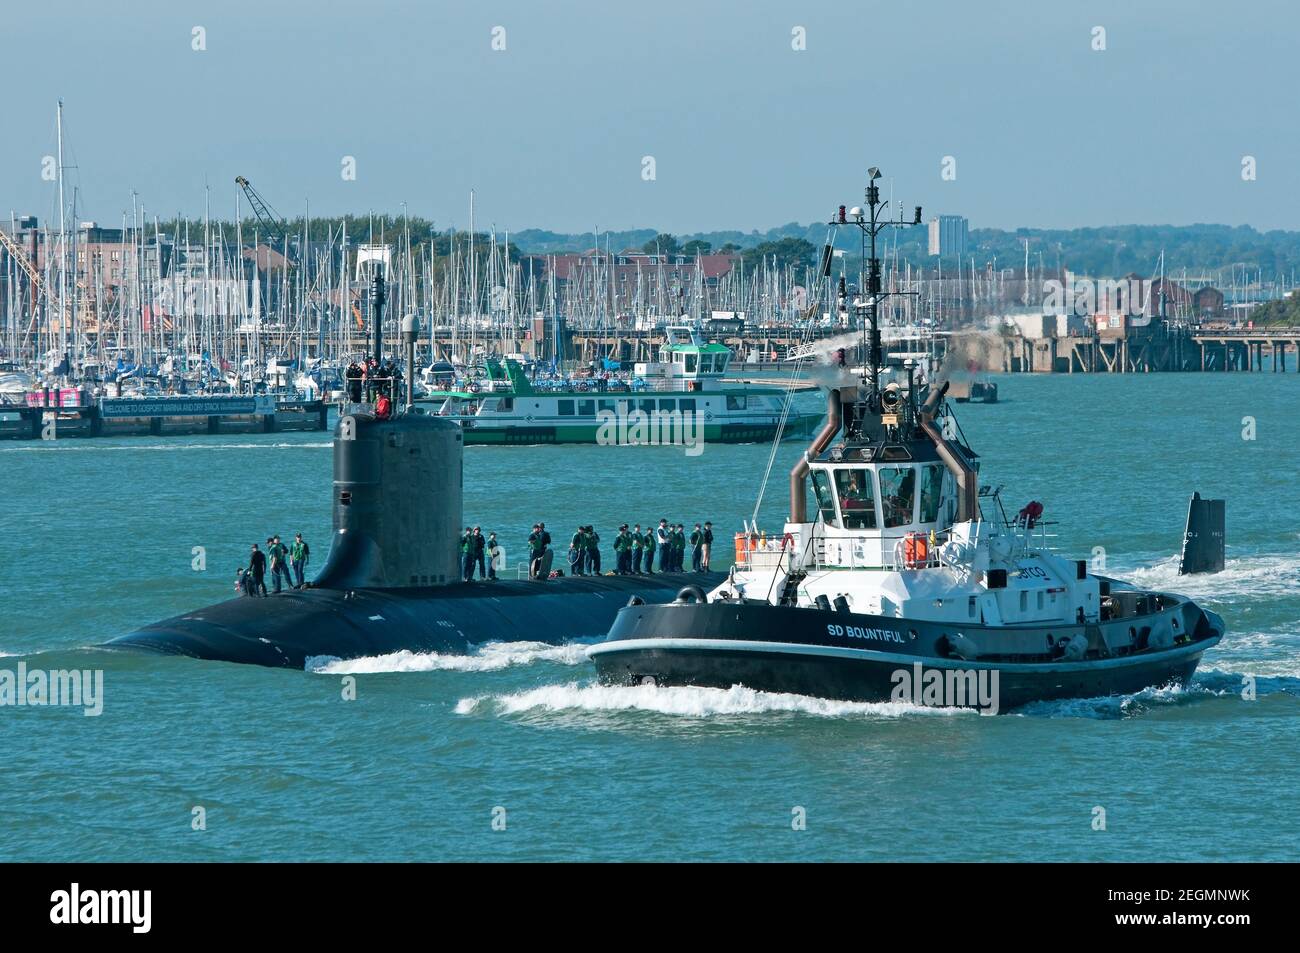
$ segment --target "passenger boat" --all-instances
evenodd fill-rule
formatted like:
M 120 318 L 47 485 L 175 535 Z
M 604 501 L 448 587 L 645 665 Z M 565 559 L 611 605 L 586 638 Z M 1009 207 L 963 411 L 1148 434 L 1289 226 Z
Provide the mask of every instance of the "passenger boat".
M 725 345 L 705 342 L 693 328 L 670 326 L 656 362 L 637 363 L 628 378 L 591 377 L 558 381 L 531 381 L 517 360 L 489 361 L 448 388 L 426 388 L 422 401 L 434 402 L 437 415 L 451 417 L 462 423 L 466 444 L 594 443 L 616 445 L 672 445 L 701 446 L 705 443 L 748 443 L 809 436 L 821 415 L 797 411 L 789 407 L 790 391 L 778 387 L 724 382 L 733 354 Z

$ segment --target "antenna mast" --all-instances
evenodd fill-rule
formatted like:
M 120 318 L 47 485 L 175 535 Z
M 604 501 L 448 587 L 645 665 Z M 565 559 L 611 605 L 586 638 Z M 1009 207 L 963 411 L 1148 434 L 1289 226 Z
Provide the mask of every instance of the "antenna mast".
M 883 362 L 879 321 L 879 304 L 881 299 L 891 296 L 916 295 L 911 291 L 883 291 L 880 260 L 877 254 L 877 236 L 887 229 L 910 227 L 921 224 L 922 208 L 916 205 L 913 220 L 893 219 L 882 219 L 881 215 L 889 204 L 888 200 L 882 202 L 876 182 L 882 175 L 877 167 L 868 169 L 869 183 L 865 191 L 866 212 L 856 207 L 849 214 L 843 205 L 839 206 L 836 217 L 829 224 L 833 226 L 857 225 L 861 233 L 863 266 L 862 281 L 865 303 L 861 297 L 855 305 L 856 310 L 866 312 L 867 324 L 863 326 L 865 360 L 863 382 L 869 385 L 870 401 L 873 407 L 877 407 L 880 390 L 880 373 Z

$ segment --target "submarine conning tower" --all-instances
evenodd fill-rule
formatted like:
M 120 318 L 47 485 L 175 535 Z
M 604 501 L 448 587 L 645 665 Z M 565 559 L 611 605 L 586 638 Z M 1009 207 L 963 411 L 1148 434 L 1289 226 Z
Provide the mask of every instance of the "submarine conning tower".
M 458 557 L 463 487 L 463 432 L 459 424 L 449 419 L 421 414 L 414 407 L 414 348 L 419 324 L 408 314 L 401 323 L 406 355 L 405 410 L 395 415 L 366 402 L 344 407 L 335 428 L 333 444 L 333 537 L 327 561 L 313 586 L 330 589 L 427 587 L 457 582 L 462 578 Z M 374 350 L 376 366 L 383 359 L 382 315 L 385 293 L 383 270 L 374 273 Z M 397 380 L 388 380 L 388 395 L 395 397 Z
M 313 585 L 334 589 L 424 587 L 460 581 L 457 549 L 462 513 L 463 437 L 460 425 L 448 419 L 407 412 L 389 420 L 362 413 L 341 416 L 335 428 L 333 446 L 333 538 L 325 566 Z

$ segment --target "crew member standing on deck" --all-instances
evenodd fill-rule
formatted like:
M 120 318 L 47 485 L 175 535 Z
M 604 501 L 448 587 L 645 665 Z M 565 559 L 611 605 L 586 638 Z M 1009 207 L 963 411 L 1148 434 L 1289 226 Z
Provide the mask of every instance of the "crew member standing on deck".
M 569 551 L 569 558 L 571 575 L 583 575 L 586 556 L 586 535 L 584 526 L 579 526 L 572 536 Z
M 710 521 L 705 521 L 703 531 L 703 541 L 702 570 L 706 572 L 710 571 L 710 566 L 711 552 L 713 541 L 712 525 Z
M 353 361 L 345 371 L 346 387 L 348 400 L 354 403 L 361 403 L 362 395 L 364 371 L 358 363 Z
M 294 589 L 302 589 L 305 585 L 304 571 L 309 559 L 309 547 L 304 540 L 300 532 L 295 534 L 295 539 L 290 549 L 290 556 L 294 579 Z
M 530 554 L 529 579 L 540 579 L 540 572 L 546 548 L 543 534 L 540 524 L 535 524 L 528 539 Z
M 641 574 L 642 559 L 644 542 L 640 529 L 640 524 L 636 524 L 631 533 L 632 555 L 632 574 Z
M 487 578 L 487 574 L 485 564 L 485 556 L 486 540 L 481 531 L 481 527 L 475 526 L 473 529 L 473 536 L 472 538 L 474 559 L 477 566 L 479 577 L 483 579 Z
M 614 548 L 616 555 L 616 575 L 626 575 L 630 573 L 631 551 L 631 539 L 627 524 L 622 524 L 614 541 Z
M 287 560 L 288 556 L 288 548 L 284 546 L 277 535 L 268 539 L 268 552 L 271 564 L 274 588 L 273 593 L 278 594 L 282 592 L 282 580 L 292 588 L 292 581 Z
M 265 554 L 260 551 L 257 543 L 253 543 L 251 547 L 251 554 L 248 570 L 252 577 L 252 582 L 250 588 L 250 594 L 256 596 L 267 596 L 267 591 L 264 579 L 266 568 L 266 561 Z
M 587 525 L 586 530 L 587 558 L 586 567 L 588 572 L 593 575 L 600 575 L 601 561 L 599 547 L 600 538 L 593 525 Z
M 486 544 L 488 572 L 487 578 L 490 580 L 497 580 L 497 564 L 500 554 L 500 549 L 495 532 L 490 532 Z
M 655 533 L 656 541 L 660 556 L 660 572 L 672 572 L 671 562 L 672 558 L 671 532 L 666 519 L 661 519 Z
M 697 573 L 703 571 L 703 535 L 701 524 L 696 523 L 690 535 L 689 539 L 692 551 L 692 570 Z
M 466 527 L 460 541 L 460 551 L 463 581 L 467 582 L 472 581 L 475 566 L 473 533 L 471 527 Z
M 654 562 L 656 547 L 656 534 L 652 529 L 648 529 L 643 536 L 644 552 L 644 570 L 647 575 L 652 575 L 654 572 Z

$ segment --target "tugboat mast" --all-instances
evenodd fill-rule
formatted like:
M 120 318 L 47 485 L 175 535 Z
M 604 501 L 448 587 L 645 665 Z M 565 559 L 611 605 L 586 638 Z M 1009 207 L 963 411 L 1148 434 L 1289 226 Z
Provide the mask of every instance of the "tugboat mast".
M 866 310 L 867 325 L 863 327 L 864 338 L 863 349 L 866 355 L 863 382 L 868 387 L 870 407 L 874 410 L 879 410 L 880 374 L 883 362 L 879 318 L 879 303 L 882 298 L 910 294 L 912 292 L 884 292 L 882 287 L 881 262 L 877 255 L 877 236 L 886 229 L 911 227 L 921 224 L 922 206 L 916 206 L 913 221 L 904 220 L 900 214 L 898 219 L 882 219 L 881 215 L 889 203 L 881 200 L 876 182 L 882 175 L 877 166 L 868 169 L 869 183 L 865 191 L 866 213 L 858 207 L 847 213 L 844 205 L 839 206 L 836 218 L 829 224 L 835 227 L 855 225 L 860 229 L 863 265 L 860 284 L 867 297 L 865 304 L 860 302 L 854 306 L 859 312 Z

